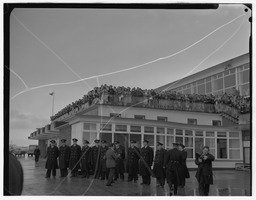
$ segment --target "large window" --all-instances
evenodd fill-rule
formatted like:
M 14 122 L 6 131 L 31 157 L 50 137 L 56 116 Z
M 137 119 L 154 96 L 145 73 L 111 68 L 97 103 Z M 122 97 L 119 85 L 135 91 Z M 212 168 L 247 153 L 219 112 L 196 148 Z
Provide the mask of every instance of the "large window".
M 187 153 L 187 157 L 189 158 L 193 158 L 193 137 L 185 137 L 185 145 Z
M 173 145 L 172 144 L 174 141 L 174 136 L 167 136 L 167 141 L 166 148 L 172 148 Z
M 246 71 L 241 71 L 239 74 L 239 83 L 241 84 L 250 82 L 249 81 L 249 70 L 244 70 Z
M 130 140 L 132 140 L 136 141 L 136 145 L 137 147 L 141 147 L 141 134 L 130 134 Z
M 188 124 L 197 125 L 197 119 L 188 118 L 187 121 Z
M 218 137 L 217 142 L 217 158 L 221 159 L 225 158 L 226 160 L 227 156 L 227 139 L 219 139 Z
M 217 79 L 213 81 L 214 89 L 214 91 L 222 90 L 223 88 L 223 78 L 219 78 L 221 79 Z
M 212 93 L 212 86 L 211 82 L 207 82 L 206 85 L 206 93 Z
M 147 144 L 152 147 L 153 145 L 154 147 L 154 135 L 144 135 L 144 140 L 148 140 L 149 143 Z
M 154 133 L 154 127 L 145 126 L 144 128 L 144 132 L 147 133 Z
M 127 131 L 127 125 L 116 125 L 115 127 L 115 131 Z
M 157 135 L 156 142 L 160 142 L 165 145 L 165 136 L 163 135 Z
M 168 118 L 167 117 L 159 116 L 157 118 L 158 121 L 168 121 Z
M 161 127 L 157 127 L 157 133 L 162 134 L 166 133 L 165 132 L 165 128 Z
M 216 150 L 215 143 L 215 138 L 206 138 L 205 141 L 205 145 L 209 147 L 211 149 L 209 150 L 211 154 L 215 156 L 215 148 Z
M 195 140 L 195 153 L 201 153 L 202 151 L 202 149 L 204 145 L 203 141 L 204 143 L 203 138 L 196 137 Z
M 198 85 L 198 94 L 205 94 L 205 84 L 200 84 L 202 85 Z
M 215 126 L 221 126 L 221 121 L 219 120 L 212 120 L 212 125 Z
M 145 119 L 145 115 L 134 115 L 134 118 L 137 119 Z
M 112 143 L 112 133 L 100 133 L 100 138 L 101 140 L 105 140 L 108 144 Z
M 101 124 L 100 129 L 104 131 L 112 131 L 112 124 Z
M 83 125 L 83 129 L 86 130 L 96 130 L 96 124 L 90 123 L 84 123 Z
M 130 129 L 131 132 L 141 132 L 141 126 L 131 126 Z
M 224 84 L 225 88 L 231 87 L 236 85 L 236 79 L 235 74 L 234 74 L 224 77 Z
M 110 113 L 110 117 L 121 117 L 121 114 L 117 113 Z

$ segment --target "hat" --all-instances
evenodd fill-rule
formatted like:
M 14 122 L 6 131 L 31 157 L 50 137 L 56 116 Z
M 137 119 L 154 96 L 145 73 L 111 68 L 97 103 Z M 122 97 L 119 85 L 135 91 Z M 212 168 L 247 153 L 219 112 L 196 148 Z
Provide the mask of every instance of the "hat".
M 174 145 L 178 146 L 180 144 L 176 143 L 171 143 Z
M 78 140 L 75 138 L 72 139 L 72 140 L 77 142 Z
M 160 146 L 164 145 L 160 142 L 157 142 L 158 147 L 159 146 Z
M 65 141 L 66 143 L 66 139 L 61 139 L 60 141 L 64 143 Z
M 89 141 L 85 140 L 83 141 L 87 144 L 89 144 Z
M 52 140 L 49 142 L 55 144 L 57 142 L 54 140 Z
M 185 144 L 184 146 L 181 142 L 179 145 L 180 146 L 183 148 L 185 148 Z
M 93 141 L 95 142 L 93 143 L 99 143 L 101 141 L 97 139 Z
M 136 141 L 134 140 L 129 141 L 132 143 L 136 143 Z
M 115 144 L 120 144 L 120 142 L 119 141 L 115 141 Z
M 147 140 L 142 141 L 148 143 L 148 140 Z
M 205 148 L 209 150 L 210 149 L 209 146 L 204 146 L 203 149 L 205 149 Z
M 103 144 L 107 142 L 105 140 L 101 140 L 101 144 L 102 142 Z

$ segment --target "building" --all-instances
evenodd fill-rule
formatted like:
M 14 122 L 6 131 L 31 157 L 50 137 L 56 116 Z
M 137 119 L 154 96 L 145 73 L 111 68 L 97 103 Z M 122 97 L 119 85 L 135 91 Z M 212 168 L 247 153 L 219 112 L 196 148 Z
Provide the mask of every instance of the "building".
M 34 139 L 39 141 L 39 146 L 43 156 L 48 145 L 51 139 L 56 139 L 58 146 L 60 139 L 65 138 L 70 146 L 72 138 L 77 138 L 80 145 L 84 139 L 88 140 L 92 146 L 95 139 L 103 139 L 110 143 L 118 140 L 127 150 L 130 140 L 135 140 L 140 148 L 144 139 L 148 140 L 151 147 L 155 149 L 158 141 L 162 142 L 167 149 L 172 147 L 172 143 L 176 142 L 185 144 L 188 155 L 187 163 L 189 168 L 195 168 L 194 160 L 196 152 L 200 152 L 204 145 L 209 146 L 212 154 L 215 155 L 216 160 L 213 164 L 215 168 L 234 168 L 245 163 L 250 163 L 250 113 L 240 114 L 236 109 L 232 108 L 228 105 L 219 105 L 200 103 L 183 102 L 168 100 L 161 100 L 157 101 L 144 97 L 119 96 L 107 95 L 99 99 L 95 99 L 91 104 L 87 103 L 56 119 L 50 124 L 30 134 L 29 139 Z M 167 89 L 184 93 L 215 94 L 220 94 L 223 92 L 233 92 L 234 88 L 239 90 L 240 94 L 249 95 L 250 88 L 249 73 L 250 75 L 249 54 L 246 54 L 233 59 L 187 77 L 183 79 L 156 89 L 158 91 Z

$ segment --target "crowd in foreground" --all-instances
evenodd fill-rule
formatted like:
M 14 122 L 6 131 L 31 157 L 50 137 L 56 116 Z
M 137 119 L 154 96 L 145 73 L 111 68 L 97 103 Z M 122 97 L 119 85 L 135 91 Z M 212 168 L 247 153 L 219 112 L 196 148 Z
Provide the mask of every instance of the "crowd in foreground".
M 51 173 L 54 179 L 56 176 L 56 169 L 60 168 L 60 177 L 63 178 L 69 176 L 68 169 L 70 169 L 71 177 L 79 177 L 78 171 L 80 168 L 82 174 L 81 178 L 89 178 L 106 180 L 106 186 L 112 186 L 118 178 L 124 181 L 124 168 L 125 151 L 118 141 L 107 146 L 105 140 L 94 140 L 95 145 L 93 147 L 89 147 L 89 142 L 86 140 L 83 141 L 83 147 L 77 144 L 78 139 L 74 138 L 71 146 L 66 145 L 66 140 L 62 138 L 60 148 L 57 147 L 55 140 L 51 140 L 50 145 L 47 149 L 47 160 L 45 166 L 47 170 L 46 174 L 46 178 L 50 178 Z M 190 176 L 186 163 L 187 153 L 183 144 L 173 143 L 173 149 L 165 150 L 162 143 L 158 142 L 155 157 L 152 148 L 148 146 L 148 141 L 144 139 L 142 148 L 138 148 L 135 141 L 131 139 L 127 154 L 127 162 L 128 182 L 132 181 L 136 183 L 138 180 L 138 175 L 142 176 L 142 180 L 141 184 L 146 186 L 151 184 L 151 177 L 157 178 L 157 186 L 164 188 L 165 182 L 169 185 L 170 196 L 177 195 L 178 187 L 184 188 L 186 183 L 186 179 L 191 177 Z M 196 154 L 195 164 L 198 165 L 196 176 L 196 178 L 199 184 L 199 196 L 208 196 L 210 184 L 213 184 L 212 165 L 212 161 L 214 161 L 214 156 L 209 153 L 209 146 L 204 146 L 201 154 Z
M 232 93 L 229 94 L 225 93 L 220 95 L 216 95 L 208 94 L 210 95 L 194 94 L 183 94 L 171 91 L 163 91 L 157 92 L 152 89 L 146 89 L 125 87 L 116 87 L 111 85 L 109 86 L 105 84 L 100 86 L 101 87 L 96 87 L 85 95 L 80 99 L 68 105 L 53 116 L 51 118 L 52 121 L 66 114 L 69 114 L 72 110 L 79 109 L 85 104 L 88 103 L 92 105 L 94 99 L 106 99 L 107 96 L 113 96 L 117 97 L 117 101 L 126 97 L 133 97 L 142 97 L 146 99 L 155 100 L 153 99 L 159 100 L 163 99 L 168 100 L 173 100 L 181 102 L 192 102 L 190 103 L 196 102 L 208 104 L 224 104 L 236 109 L 240 112 L 244 113 L 245 112 L 249 112 L 250 108 L 250 98 L 247 96 L 243 96 L 239 95 L 239 91 L 234 89 Z

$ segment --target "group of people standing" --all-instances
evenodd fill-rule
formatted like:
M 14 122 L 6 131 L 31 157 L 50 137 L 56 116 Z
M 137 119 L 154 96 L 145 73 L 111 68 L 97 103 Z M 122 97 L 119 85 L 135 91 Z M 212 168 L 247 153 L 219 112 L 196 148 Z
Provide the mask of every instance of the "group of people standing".
M 66 177 L 68 174 L 68 167 L 71 171 L 71 177 L 78 177 L 78 170 L 81 168 L 82 178 L 89 178 L 92 174 L 94 179 L 107 180 L 106 186 L 110 186 L 119 178 L 124 181 L 124 171 L 125 173 L 124 160 L 126 155 L 124 147 L 121 146 L 119 140 L 107 146 L 105 140 L 94 140 L 95 145 L 93 147 L 89 147 L 89 142 L 86 140 L 83 141 L 83 147 L 77 144 L 78 139 L 74 138 L 71 147 L 66 144 L 66 140 L 62 139 L 60 148 L 56 147 L 56 143 L 53 139 L 50 145 L 47 149 L 46 174 L 46 178 L 49 178 L 52 171 L 52 176 L 56 177 L 56 169 L 60 168 L 60 177 Z M 178 186 L 182 188 L 185 188 L 186 179 L 190 177 L 186 163 L 187 153 L 184 149 L 185 147 L 183 144 L 173 143 L 173 149 L 165 150 L 162 143 L 158 142 L 155 156 L 152 148 L 148 145 L 148 141 L 144 139 L 142 148 L 138 148 L 136 145 L 136 141 L 131 140 L 127 153 L 127 162 L 128 182 L 134 181 L 136 183 L 138 180 L 138 175 L 142 175 L 142 180 L 141 185 L 150 185 L 152 176 L 157 179 L 157 186 L 162 187 L 167 183 L 170 189 L 170 195 L 177 195 Z M 195 162 L 198 167 L 196 177 L 199 184 L 199 195 L 203 196 L 207 196 L 209 192 L 209 188 L 210 184 L 213 184 L 212 175 L 212 161 L 214 160 L 214 156 L 209 153 L 209 147 L 205 146 L 202 154 L 196 154 L 196 158 Z M 59 158 L 59 165 L 57 159 L 57 158 Z

